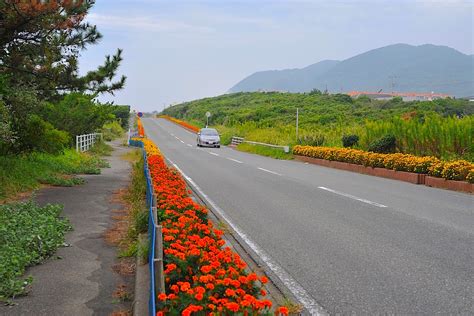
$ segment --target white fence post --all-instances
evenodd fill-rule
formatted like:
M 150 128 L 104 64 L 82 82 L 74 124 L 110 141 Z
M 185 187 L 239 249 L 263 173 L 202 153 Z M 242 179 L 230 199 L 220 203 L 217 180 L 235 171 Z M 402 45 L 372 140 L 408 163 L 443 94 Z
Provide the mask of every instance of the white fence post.
M 77 135 L 76 136 L 76 151 L 79 152 L 83 152 L 89 150 L 98 140 L 100 135 L 100 139 L 102 140 L 102 133 L 89 133 L 91 134 Z

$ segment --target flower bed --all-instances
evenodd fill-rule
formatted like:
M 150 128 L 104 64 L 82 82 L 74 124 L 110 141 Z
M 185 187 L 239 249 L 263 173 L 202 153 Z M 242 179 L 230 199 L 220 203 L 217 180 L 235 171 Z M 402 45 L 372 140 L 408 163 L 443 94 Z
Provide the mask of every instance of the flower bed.
M 429 175 L 434 177 L 438 177 L 451 180 L 474 182 L 474 164 L 463 160 L 449 161 L 451 162 L 442 161 L 435 157 L 420 157 L 407 154 L 396 153 L 394 154 L 382 154 L 353 149 L 324 147 L 304 146 L 297 145 L 293 149 L 293 154 L 332 161 L 345 162 L 355 164 L 377 168 L 384 168 L 399 171 L 403 171 Z
M 228 247 L 224 247 L 225 242 L 221 237 L 223 232 L 214 228 L 212 224 L 207 217 L 208 210 L 191 199 L 185 182 L 178 171 L 167 166 L 159 150 L 152 141 L 142 138 L 143 146 L 147 154 L 147 160 L 156 196 L 158 217 L 162 226 L 166 293 L 159 293 L 157 306 L 159 311 L 157 315 L 222 314 L 240 313 L 245 314 L 270 314 L 271 300 L 261 298 L 267 294 L 262 285 L 268 281 L 266 277 L 259 277 L 254 273 L 247 272 L 247 265 L 239 256 Z M 276 314 L 287 315 L 288 311 L 284 306 L 277 309 Z
M 138 136 L 143 137 L 144 137 L 144 130 L 140 117 L 137 116 L 137 124 Z
M 158 117 L 163 118 L 169 120 L 184 127 L 185 128 L 190 130 L 196 133 L 199 132 L 200 128 L 190 124 L 184 121 L 171 117 L 167 115 L 161 115 Z

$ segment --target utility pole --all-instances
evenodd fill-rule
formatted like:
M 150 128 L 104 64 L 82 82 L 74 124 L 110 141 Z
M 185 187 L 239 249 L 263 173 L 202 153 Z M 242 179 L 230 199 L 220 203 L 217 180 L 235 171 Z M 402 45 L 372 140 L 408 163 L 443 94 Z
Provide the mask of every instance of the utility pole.
M 296 141 L 298 144 L 299 137 L 298 133 L 299 117 L 299 108 L 297 108 L 296 111 Z
M 392 74 L 392 75 L 389 76 L 389 78 L 391 81 L 391 91 L 392 95 L 394 93 L 394 89 L 395 85 L 396 85 L 395 80 L 397 77 L 397 76 Z

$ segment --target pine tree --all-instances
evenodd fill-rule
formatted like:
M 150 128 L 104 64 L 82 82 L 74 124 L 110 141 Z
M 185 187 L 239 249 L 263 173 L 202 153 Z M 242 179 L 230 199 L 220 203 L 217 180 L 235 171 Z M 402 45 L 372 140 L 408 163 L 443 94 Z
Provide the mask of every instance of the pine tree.
M 122 52 L 119 48 L 114 56 L 106 56 L 104 64 L 82 76 L 78 75 L 78 61 L 79 53 L 89 45 L 96 44 L 102 37 L 95 26 L 83 21 L 95 1 L 68 0 L 32 1 L 14 0 L 0 1 L 0 72 L 8 76 L 9 81 L 13 86 L 29 84 L 38 92 L 40 98 L 48 100 L 54 99 L 60 94 L 73 91 L 99 93 L 111 93 L 124 87 L 126 77 L 122 76 L 118 81 L 113 81 L 117 74 L 118 68 L 122 59 Z

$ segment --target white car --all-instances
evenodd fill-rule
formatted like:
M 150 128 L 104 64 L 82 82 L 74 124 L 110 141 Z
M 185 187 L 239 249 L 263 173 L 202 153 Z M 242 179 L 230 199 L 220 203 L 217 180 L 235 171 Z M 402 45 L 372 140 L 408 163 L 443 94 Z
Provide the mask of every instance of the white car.
M 213 147 L 220 148 L 220 137 L 217 131 L 213 128 L 201 128 L 197 135 L 197 146 L 200 147 Z

